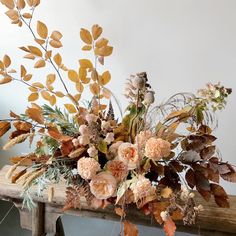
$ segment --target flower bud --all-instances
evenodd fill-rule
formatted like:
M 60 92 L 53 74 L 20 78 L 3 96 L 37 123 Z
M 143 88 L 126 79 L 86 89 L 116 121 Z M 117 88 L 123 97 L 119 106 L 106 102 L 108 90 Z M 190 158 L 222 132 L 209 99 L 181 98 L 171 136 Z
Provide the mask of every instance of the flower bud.
M 148 105 L 152 104 L 152 102 L 153 104 L 155 100 L 154 93 L 153 91 L 148 91 L 145 95 L 144 99 L 144 103 Z
M 145 85 L 145 80 L 142 78 L 137 76 L 133 79 L 133 83 L 132 83 L 135 88 L 138 89 L 142 89 Z

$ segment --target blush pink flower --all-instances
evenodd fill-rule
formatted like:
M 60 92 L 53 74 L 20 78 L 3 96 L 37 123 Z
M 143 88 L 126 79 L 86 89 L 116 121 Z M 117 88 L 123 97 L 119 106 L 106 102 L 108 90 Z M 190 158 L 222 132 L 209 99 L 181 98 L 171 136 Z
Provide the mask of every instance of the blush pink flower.
M 145 130 L 147 131 L 142 131 L 137 135 L 135 139 L 135 143 L 139 146 L 138 147 L 142 149 L 143 148 L 144 148 L 147 141 L 147 140 L 153 136 L 152 132 L 149 130 Z
M 107 172 L 102 172 L 94 176 L 90 182 L 90 190 L 93 195 L 98 199 L 107 199 L 115 195 L 117 188 L 117 182 L 114 176 L 111 174 Z
M 131 144 L 126 142 L 121 144 L 118 149 L 118 159 L 126 164 L 128 168 L 128 170 L 130 170 L 134 169 L 138 167 L 140 161 L 139 158 L 138 151 L 136 145 Z
M 120 181 L 122 180 L 128 175 L 128 171 L 127 167 L 122 161 L 118 160 L 112 160 L 107 163 L 107 170 L 118 180 L 116 181 Z
M 100 169 L 100 165 L 95 159 L 86 157 L 82 157 L 82 158 L 78 160 L 77 165 L 78 174 L 84 179 L 88 180 L 94 177 L 96 174 Z
M 164 140 L 160 138 L 156 138 L 152 137 L 153 138 L 148 139 L 145 146 L 145 156 L 146 156 L 151 159 L 155 161 L 157 161 L 164 157 L 168 157 L 170 154 L 171 150 L 171 146 L 169 142 Z
M 118 150 L 119 146 L 124 142 L 122 141 L 118 141 L 114 143 L 113 143 L 109 148 L 108 152 L 107 157 L 109 160 L 114 159 L 118 154 Z

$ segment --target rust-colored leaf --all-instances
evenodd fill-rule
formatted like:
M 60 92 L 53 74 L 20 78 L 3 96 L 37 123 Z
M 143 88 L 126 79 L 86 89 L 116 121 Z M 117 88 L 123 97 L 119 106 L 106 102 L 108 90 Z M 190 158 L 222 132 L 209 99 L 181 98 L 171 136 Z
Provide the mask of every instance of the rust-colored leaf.
M 28 117 L 35 121 L 39 123 L 40 124 L 44 124 L 44 118 L 41 110 L 34 108 L 28 108 L 26 111 L 26 115 L 30 116 Z
M 0 121 L 0 137 L 2 137 L 11 127 L 11 126 L 10 122 L 4 121 Z
M 55 127 L 49 127 L 48 130 L 48 134 L 53 138 L 58 141 L 62 142 L 63 141 L 67 141 L 71 140 L 71 137 L 63 134 L 59 132 L 59 130 Z
M 11 64 L 11 60 L 9 56 L 8 55 L 4 55 L 3 60 L 3 62 L 6 68 L 8 68 Z
M 100 27 L 100 26 L 96 24 L 92 26 L 92 35 L 94 40 L 98 39 L 98 38 L 102 33 L 102 27 Z
M 36 101 L 39 97 L 38 93 L 32 93 L 28 96 L 28 100 L 29 102 Z
M 55 48 L 59 48 L 62 47 L 62 43 L 60 41 L 54 40 L 50 40 L 49 44 L 53 47 Z
M 152 204 L 151 204 L 153 211 L 152 211 L 154 216 L 156 220 L 159 224 L 162 224 L 163 222 L 161 215 L 160 215 L 162 211 L 166 211 L 166 210 L 170 203 L 169 202 L 165 202 L 161 201 L 163 202 L 156 202 Z
M 175 223 L 174 222 L 171 218 L 170 216 L 164 223 L 164 228 L 163 228 L 166 234 L 166 236 L 173 236 L 175 235 L 176 227 Z
M 40 68 L 45 67 L 46 63 L 45 64 L 45 60 L 41 59 L 39 60 L 35 63 L 34 68 Z
M 122 222 L 124 223 L 124 236 L 138 236 L 138 230 L 137 226 L 126 220 L 127 221 Z
M 56 41 L 60 41 L 61 37 L 62 39 L 62 34 L 58 31 L 53 31 L 50 37 L 54 40 Z
M 58 65 L 56 66 L 60 66 L 62 63 L 62 58 L 60 54 L 58 52 L 53 58 L 54 62 Z
M 10 9 L 14 9 L 15 5 L 14 1 L 12 0 L 1 0 L 1 3 L 5 5 L 6 7 Z
M 87 44 L 92 44 L 92 35 L 91 34 L 87 29 L 81 28 L 80 32 L 80 36 L 83 42 L 85 42 Z
M 16 4 L 19 10 L 20 9 L 21 10 L 25 8 L 25 4 L 26 5 L 24 0 L 17 0 L 17 3 Z
M 74 70 L 69 70 L 68 73 L 68 78 L 73 82 L 79 82 L 79 78 L 78 73 Z
M 70 104 L 64 104 L 65 107 L 69 113 L 76 113 L 77 111 L 74 105 Z
M 91 61 L 87 59 L 82 59 L 80 60 L 79 61 L 80 65 L 82 68 L 91 69 L 93 68 L 93 65 Z
M 46 39 L 48 35 L 48 31 L 47 27 L 43 22 L 39 21 L 37 23 L 37 32 L 40 37 L 44 39 Z

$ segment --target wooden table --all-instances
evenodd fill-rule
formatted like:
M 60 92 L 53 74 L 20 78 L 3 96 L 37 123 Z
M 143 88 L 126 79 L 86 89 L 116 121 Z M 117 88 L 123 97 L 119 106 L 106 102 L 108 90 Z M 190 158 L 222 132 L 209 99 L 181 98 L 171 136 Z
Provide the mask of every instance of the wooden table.
M 53 200 L 50 204 L 47 200 L 47 192 L 43 193 L 42 197 L 37 197 L 35 192 L 33 190 L 33 198 L 36 203 L 36 208 L 30 212 L 26 209 L 22 209 L 21 188 L 19 185 L 13 184 L 9 181 L 5 179 L 5 175 L 10 166 L 4 166 L 0 171 L 0 199 L 12 201 L 19 210 L 20 216 L 21 227 L 32 231 L 32 236 L 40 236 L 45 235 L 48 233 L 52 233 L 57 236 L 65 236 L 60 218 L 63 214 L 62 209 L 63 204 L 65 201 L 65 193 L 66 185 L 54 185 L 54 195 Z M 184 226 L 179 222 L 177 227 L 179 231 L 194 233 L 205 236 L 212 235 L 236 235 L 236 196 L 229 196 L 231 207 L 230 209 L 225 209 L 217 207 L 213 199 L 207 204 L 200 196 L 196 194 L 196 202 L 203 205 L 205 210 L 198 216 L 197 224 L 191 227 Z M 116 215 L 111 206 L 103 210 L 102 209 L 96 210 L 89 208 L 84 201 L 81 210 L 71 210 L 65 213 L 67 214 L 81 216 L 92 217 L 110 220 L 119 220 L 119 216 Z M 150 216 L 146 216 L 141 212 L 136 209 L 130 209 L 127 217 L 133 223 L 154 227 L 160 227 L 155 221 L 150 219 Z

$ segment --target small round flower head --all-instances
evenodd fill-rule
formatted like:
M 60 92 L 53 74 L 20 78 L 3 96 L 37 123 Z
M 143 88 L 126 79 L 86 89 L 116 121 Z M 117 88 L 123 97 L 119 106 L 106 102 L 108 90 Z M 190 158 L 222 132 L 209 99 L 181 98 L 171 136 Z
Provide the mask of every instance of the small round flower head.
M 200 212 L 204 211 L 204 207 L 200 204 L 200 205 L 194 207 L 194 210 L 198 212 Z
M 145 81 L 144 78 L 138 77 L 140 76 L 135 76 L 133 79 L 132 84 L 134 87 L 134 88 L 138 89 L 142 89 L 145 85 Z
M 169 213 L 166 211 L 162 211 L 160 214 L 161 217 L 164 222 L 168 220 L 169 216 Z
M 114 176 L 111 174 L 107 172 L 100 172 L 100 173 L 94 176 L 91 181 L 89 185 L 90 185 L 90 190 L 91 192 L 96 198 L 101 199 L 107 199 L 111 197 L 116 193 L 117 187 L 117 182 Z
M 128 171 L 127 167 L 122 161 L 116 160 L 111 160 L 113 161 L 108 161 L 107 166 L 107 170 L 118 180 L 116 181 L 120 181 L 122 180 L 128 175 Z
M 114 141 L 114 133 L 107 133 L 106 138 L 103 140 L 108 144 L 109 144 Z
M 135 142 L 138 146 L 138 148 L 142 148 L 140 149 L 144 148 L 147 141 L 147 140 L 153 136 L 152 132 L 149 130 L 145 130 L 147 131 L 141 131 L 135 138 Z
M 79 143 L 81 145 L 85 146 L 89 144 L 90 142 L 90 136 L 88 135 L 83 135 L 78 137 Z
M 154 91 L 149 91 L 145 94 L 144 99 L 144 103 L 148 105 L 152 104 L 153 102 L 154 104 L 155 98 L 154 93 L 155 95 Z
M 100 170 L 100 166 L 98 162 L 95 159 L 86 157 L 82 157 L 82 158 L 78 160 L 77 165 L 78 174 L 83 178 L 83 179 L 88 180 L 94 177 L 99 170 Z
M 98 118 L 99 117 L 93 114 L 87 114 L 85 117 L 86 121 L 90 124 L 93 122 L 96 122 Z
M 88 135 L 89 134 L 89 130 L 88 126 L 83 124 L 83 126 L 82 124 L 79 128 L 79 131 L 81 135 Z
M 111 125 L 109 121 L 105 121 L 103 120 L 101 124 L 101 129 L 104 130 L 109 130 L 111 127 Z
M 94 157 L 98 155 L 98 151 L 94 146 L 90 146 L 92 147 L 88 148 L 87 153 L 88 153 L 90 157 Z
M 198 152 L 192 150 L 188 150 L 190 151 L 183 152 L 180 157 L 180 158 L 182 161 L 191 162 L 195 162 L 201 160 L 201 158 Z
M 168 157 L 170 154 L 171 150 L 170 146 L 171 147 L 169 142 L 164 140 L 160 138 L 151 137 L 151 138 L 147 140 L 145 147 L 145 156 L 146 156 L 151 159 L 155 161 L 157 161 L 164 157 Z

